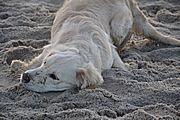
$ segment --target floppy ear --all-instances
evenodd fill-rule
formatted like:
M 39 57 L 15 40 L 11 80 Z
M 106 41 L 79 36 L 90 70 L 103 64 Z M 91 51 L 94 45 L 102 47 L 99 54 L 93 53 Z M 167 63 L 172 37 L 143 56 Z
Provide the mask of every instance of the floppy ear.
M 94 66 L 92 63 L 88 63 L 86 67 L 82 68 L 79 68 L 76 72 L 76 82 L 79 88 L 80 86 L 81 88 L 82 89 L 88 87 L 94 86 L 102 84 L 104 80 L 103 79 L 100 72 L 98 72 L 98 71 Z

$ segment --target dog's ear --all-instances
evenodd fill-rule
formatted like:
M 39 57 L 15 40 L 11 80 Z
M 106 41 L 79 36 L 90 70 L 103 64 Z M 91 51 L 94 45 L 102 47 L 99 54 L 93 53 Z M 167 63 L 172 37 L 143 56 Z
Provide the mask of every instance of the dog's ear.
M 94 66 L 92 63 L 89 63 L 85 66 L 87 67 L 79 68 L 76 72 L 76 82 L 79 88 L 80 87 L 82 89 L 88 87 L 94 86 L 102 84 L 104 80 L 103 79 L 100 72 L 98 72 L 98 71 Z

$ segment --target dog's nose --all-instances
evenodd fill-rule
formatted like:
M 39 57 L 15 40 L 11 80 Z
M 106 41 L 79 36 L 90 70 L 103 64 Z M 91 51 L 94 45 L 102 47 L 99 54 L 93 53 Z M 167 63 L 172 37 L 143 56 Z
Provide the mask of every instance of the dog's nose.
M 31 82 L 30 81 L 30 74 L 28 73 L 23 73 L 22 78 L 22 82 L 25 83 Z

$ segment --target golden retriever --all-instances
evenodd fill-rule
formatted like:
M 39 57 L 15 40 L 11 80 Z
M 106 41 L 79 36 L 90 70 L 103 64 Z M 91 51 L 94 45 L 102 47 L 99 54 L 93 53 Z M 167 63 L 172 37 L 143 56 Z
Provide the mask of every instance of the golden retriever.
M 103 83 L 103 79 L 101 75 L 101 72 L 106 69 L 110 69 L 112 67 L 119 67 L 125 70 L 127 70 L 125 65 L 122 61 L 118 54 L 117 50 L 121 49 L 127 42 L 130 39 L 132 31 L 145 36 L 145 37 L 160 41 L 164 43 L 173 45 L 180 46 L 180 41 L 174 38 L 169 37 L 162 34 L 157 31 L 148 21 L 144 14 L 140 10 L 134 0 L 66 0 L 63 5 L 57 13 L 55 19 L 53 23 L 51 34 L 51 40 L 50 44 L 44 47 L 44 51 L 30 63 L 28 70 L 22 74 L 21 79 L 23 86 L 28 89 L 34 91 L 39 92 L 58 91 L 62 91 L 76 87 L 78 87 L 82 89 L 90 86 L 94 86 L 99 85 Z

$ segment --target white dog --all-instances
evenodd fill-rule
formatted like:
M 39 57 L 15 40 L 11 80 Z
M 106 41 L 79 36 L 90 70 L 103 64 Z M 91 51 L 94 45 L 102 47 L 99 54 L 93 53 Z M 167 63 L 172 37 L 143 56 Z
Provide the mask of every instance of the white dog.
M 118 54 L 116 50 L 121 49 L 125 44 L 130 39 L 132 31 L 144 35 L 145 37 L 160 41 L 167 44 L 175 45 L 180 46 L 180 41 L 176 39 L 163 35 L 155 30 L 150 23 L 148 23 L 147 19 L 143 13 L 141 12 L 136 3 L 132 0 L 66 0 L 62 8 L 58 11 L 52 27 L 51 36 L 51 43 L 45 47 L 43 52 L 31 62 L 29 68 L 26 72 L 22 74 L 21 80 L 24 87 L 30 90 L 38 92 L 57 91 L 61 91 L 75 87 L 79 87 L 82 89 L 91 86 L 95 86 L 103 83 L 103 79 L 101 75 L 101 72 L 106 69 L 113 67 L 120 67 L 126 70 L 125 66 Z

